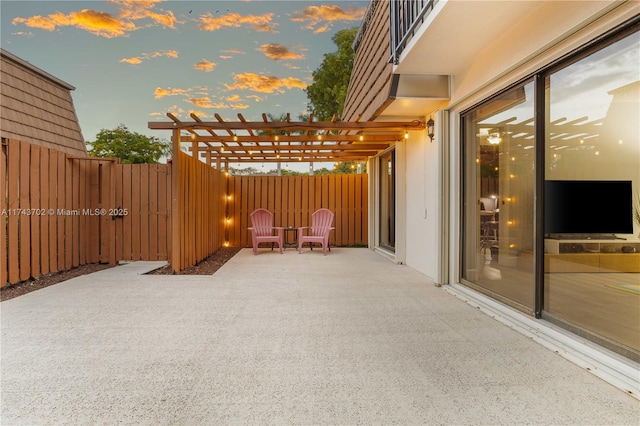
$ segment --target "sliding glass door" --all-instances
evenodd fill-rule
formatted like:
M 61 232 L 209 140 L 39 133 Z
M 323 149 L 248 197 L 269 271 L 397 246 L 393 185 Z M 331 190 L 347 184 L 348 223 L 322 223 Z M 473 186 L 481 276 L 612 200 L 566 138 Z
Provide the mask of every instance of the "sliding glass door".
M 395 252 L 396 234 L 396 209 L 395 200 L 396 196 L 395 185 L 396 178 L 395 167 L 395 149 L 383 154 L 379 157 L 379 194 L 380 200 L 379 223 L 379 246 L 387 251 Z
M 464 200 L 464 244 L 462 277 L 488 293 L 529 312 L 533 309 L 534 273 L 534 220 L 534 182 L 533 175 L 535 154 L 534 109 L 534 82 L 528 82 L 489 101 L 464 116 L 465 183 Z
M 636 32 L 550 73 L 545 80 L 545 179 L 550 190 L 566 188 L 574 194 L 565 194 L 565 198 L 547 196 L 545 209 L 549 214 L 545 243 L 544 310 L 548 317 L 570 324 L 575 328 L 618 343 L 640 353 L 640 241 L 638 237 L 639 222 L 633 225 L 632 206 L 633 193 L 639 203 L 640 189 L 640 33 Z M 551 219 L 579 204 L 582 208 L 563 221 Z M 574 195 L 579 195 L 568 207 L 565 202 Z
M 558 62 L 462 114 L 463 188 L 462 207 L 461 282 L 521 310 L 544 318 L 636 360 L 640 360 L 640 66 L 640 33 L 631 26 Z

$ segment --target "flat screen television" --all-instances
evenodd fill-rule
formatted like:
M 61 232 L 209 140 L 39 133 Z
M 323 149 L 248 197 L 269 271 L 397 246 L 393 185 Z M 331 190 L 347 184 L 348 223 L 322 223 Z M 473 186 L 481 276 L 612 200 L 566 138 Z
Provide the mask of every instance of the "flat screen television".
M 562 238 L 569 234 L 576 234 L 574 238 L 601 238 L 608 235 L 633 233 L 632 198 L 632 182 L 627 180 L 623 181 L 615 180 L 608 181 L 600 180 L 545 180 L 545 206 L 544 231 L 547 236 L 553 238 Z

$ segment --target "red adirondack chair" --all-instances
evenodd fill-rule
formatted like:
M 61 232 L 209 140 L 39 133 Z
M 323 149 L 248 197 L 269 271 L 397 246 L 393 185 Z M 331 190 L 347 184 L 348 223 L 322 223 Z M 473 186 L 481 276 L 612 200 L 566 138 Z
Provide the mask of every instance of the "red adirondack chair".
M 247 229 L 251 232 L 252 238 L 253 252 L 256 256 L 258 252 L 258 246 L 260 243 L 269 242 L 271 243 L 271 249 L 273 250 L 274 243 L 278 243 L 281 255 L 283 252 L 283 244 L 284 240 L 283 235 L 283 227 L 274 227 L 273 224 L 274 221 L 272 213 L 265 209 L 261 208 L 252 212 L 250 215 L 252 226 Z M 275 229 L 276 234 L 273 233 Z
M 330 252 L 329 240 L 328 242 L 330 230 L 336 229 L 331 226 L 334 218 L 334 213 L 327 209 L 323 208 L 317 210 L 312 214 L 310 227 L 298 227 L 298 252 L 301 253 L 302 245 L 308 242 L 312 251 L 314 242 L 322 245 L 323 253 L 325 256 L 329 250 Z M 305 234 L 305 230 L 309 230 L 306 236 Z

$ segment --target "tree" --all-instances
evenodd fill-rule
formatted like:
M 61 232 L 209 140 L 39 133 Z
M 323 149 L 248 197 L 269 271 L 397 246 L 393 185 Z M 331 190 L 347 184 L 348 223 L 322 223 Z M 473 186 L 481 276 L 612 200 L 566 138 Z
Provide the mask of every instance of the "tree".
M 87 142 L 91 147 L 88 152 L 90 156 L 99 157 L 113 157 L 121 159 L 122 163 L 128 164 L 151 163 L 158 163 L 161 157 L 171 154 L 171 146 L 168 142 L 160 140 L 154 137 L 148 137 L 136 132 L 130 132 L 125 125 L 121 124 L 115 129 L 111 130 L 103 129 L 98 133 L 94 142 Z
M 344 29 L 333 35 L 332 40 L 339 48 L 336 52 L 325 54 L 322 64 L 312 73 L 314 82 L 305 89 L 309 102 L 309 109 L 319 121 L 329 121 L 335 113 L 341 118 L 354 59 L 354 52 L 352 47 L 358 28 Z
M 334 164 L 334 174 L 353 174 L 358 173 L 358 162 L 338 162 Z M 361 173 L 367 173 L 366 162 L 360 163 Z

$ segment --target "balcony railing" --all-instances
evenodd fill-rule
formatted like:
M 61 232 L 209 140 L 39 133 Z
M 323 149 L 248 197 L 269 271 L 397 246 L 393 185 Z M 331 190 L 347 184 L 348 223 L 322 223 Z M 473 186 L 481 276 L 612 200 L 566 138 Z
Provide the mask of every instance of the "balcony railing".
M 390 0 L 391 50 L 391 56 L 390 61 L 394 64 L 398 64 L 400 55 L 407 45 L 409 41 L 415 34 L 416 29 L 423 23 L 425 18 L 433 9 L 438 0 Z

